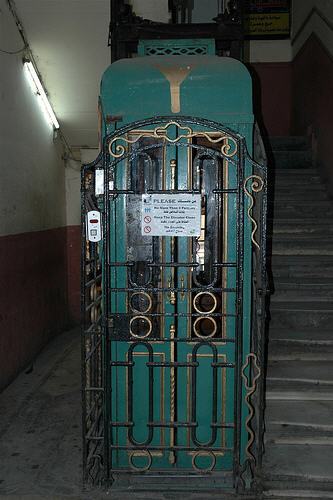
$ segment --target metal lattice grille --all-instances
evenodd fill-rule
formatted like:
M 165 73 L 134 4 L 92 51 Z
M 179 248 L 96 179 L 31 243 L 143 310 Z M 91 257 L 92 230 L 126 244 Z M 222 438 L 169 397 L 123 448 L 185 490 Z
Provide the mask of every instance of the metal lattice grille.
M 140 41 L 138 45 L 138 56 L 160 56 L 183 55 L 215 55 L 215 41 L 208 39 L 198 39 L 196 40 L 148 40 Z
M 149 56 L 156 55 L 207 55 L 207 47 L 175 47 L 170 48 L 162 47 L 152 47 L 150 48 L 146 47 L 144 56 L 145 55 Z

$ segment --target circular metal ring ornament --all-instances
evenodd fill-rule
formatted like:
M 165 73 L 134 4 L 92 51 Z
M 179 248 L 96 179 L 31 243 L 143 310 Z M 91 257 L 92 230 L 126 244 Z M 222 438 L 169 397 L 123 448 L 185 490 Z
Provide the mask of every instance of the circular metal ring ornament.
M 136 316 L 130 319 L 130 333 L 133 337 L 138 338 L 145 338 L 149 336 L 152 330 L 152 322 L 149 318 L 139 315 L 141 316 Z M 149 325 L 149 329 L 147 333 L 142 335 L 139 335 L 134 332 L 133 333 L 132 326 L 133 322 L 138 319 L 142 319 L 145 320 L 148 324 Z
M 193 300 L 193 306 L 195 310 L 199 313 L 204 314 L 208 314 L 214 312 L 217 306 L 217 299 L 215 295 L 211 292 L 205 292 L 200 292 L 196 295 L 195 296 Z M 197 301 L 198 297 L 200 297 L 204 296 L 205 295 L 212 297 L 214 302 L 213 306 L 210 310 L 206 311 L 200 310 L 198 304 L 197 306 Z
M 197 317 L 193 324 L 193 328 L 196 336 L 203 339 L 213 337 L 215 334 L 217 330 L 217 323 L 215 319 L 213 318 L 209 318 L 205 316 L 201 317 Z M 213 330 L 210 334 L 206 335 L 204 335 L 200 334 L 197 328 L 197 324 L 203 320 L 208 320 L 212 322 L 213 324 Z
M 212 471 L 216 464 L 216 457 L 214 453 L 210 451 L 206 451 L 202 450 L 195 453 L 192 457 L 192 466 L 196 472 L 203 473 L 207 473 Z M 210 466 L 206 468 L 199 468 L 195 463 L 195 461 L 198 456 L 202 456 L 211 457 L 212 460 Z
M 152 307 L 152 299 L 150 295 L 146 292 L 140 291 L 142 292 L 135 292 L 131 295 L 130 300 L 130 306 L 133 312 L 141 313 L 144 314 L 148 312 Z M 135 309 L 132 305 L 132 298 L 137 295 L 143 295 L 148 298 L 149 304 L 147 308 L 145 310 L 141 311 L 137 309 Z
M 97 306 L 93 306 L 91 309 L 90 313 L 90 317 L 91 323 L 95 323 L 98 316 Z
M 94 301 L 96 299 L 97 295 L 97 288 L 96 284 L 93 284 L 90 289 L 90 297 L 91 301 Z
M 149 451 L 147 450 L 135 450 L 129 452 L 129 464 L 132 469 L 138 472 L 144 472 L 150 469 L 152 462 L 152 457 Z M 133 464 L 133 458 L 139 456 L 145 456 L 148 458 L 148 462 L 146 466 L 142 467 L 138 467 Z

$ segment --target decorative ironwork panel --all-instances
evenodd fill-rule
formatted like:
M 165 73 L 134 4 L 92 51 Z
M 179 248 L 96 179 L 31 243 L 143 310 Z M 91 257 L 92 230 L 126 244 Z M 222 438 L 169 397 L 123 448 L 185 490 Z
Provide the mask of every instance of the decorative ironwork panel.
M 262 410 L 263 336 L 264 301 L 265 273 L 264 269 L 265 233 L 266 169 L 248 156 L 243 136 L 215 122 L 179 116 L 148 119 L 127 125 L 105 137 L 102 152 L 96 162 L 84 167 L 82 186 L 83 243 L 83 389 L 85 456 L 85 475 L 87 480 L 111 482 L 114 474 L 128 473 L 197 475 L 203 478 L 213 475 L 215 484 L 246 489 L 258 487 L 250 476 L 258 473 L 262 448 L 262 429 L 256 415 Z M 95 227 L 101 216 L 101 230 Z

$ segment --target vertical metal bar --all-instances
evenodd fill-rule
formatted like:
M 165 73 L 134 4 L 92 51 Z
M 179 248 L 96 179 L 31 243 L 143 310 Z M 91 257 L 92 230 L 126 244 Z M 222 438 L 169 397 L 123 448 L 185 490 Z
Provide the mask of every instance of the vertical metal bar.
M 243 265 L 244 251 L 243 247 L 244 241 L 244 200 L 243 193 L 244 171 L 244 139 L 239 142 L 237 169 L 238 184 L 237 191 L 237 233 L 236 252 L 237 256 L 236 261 L 237 265 L 236 270 L 237 275 L 236 280 L 236 346 L 235 391 L 235 404 L 234 408 L 235 412 L 234 456 L 234 471 L 236 483 L 236 489 L 238 490 L 240 486 L 240 458 L 241 436 L 241 418 L 242 396 L 241 372 L 242 364 L 243 330 Z
M 197 368 L 196 364 L 191 366 L 191 422 L 192 424 L 196 423 L 196 398 L 197 390 L 196 386 L 197 372 Z M 196 344 L 192 350 L 192 363 L 196 363 L 197 361 L 197 350 L 200 344 Z M 196 431 L 195 426 L 191 427 L 191 434 L 192 440 L 195 444 L 196 440 Z
M 87 482 L 87 454 L 86 431 L 86 402 L 85 398 L 86 394 L 85 387 L 85 338 L 86 324 L 85 301 L 86 294 L 85 287 L 86 280 L 85 275 L 85 246 L 86 242 L 85 219 L 85 182 L 86 168 L 83 166 L 81 173 L 81 323 L 82 327 L 81 334 L 81 382 L 82 386 L 81 390 L 82 406 L 82 428 L 83 450 L 83 481 Z
M 110 277 L 109 274 L 110 270 L 108 263 L 110 256 L 110 240 L 109 236 L 110 228 L 109 213 L 110 209 L 109 190 L 109 172 L 110 166 L 107 160 L 108 156 L 107 152 L 108 142 L 104 140 L 103 157 L 104 179 L 104 208 L 103 231 L 103 275 L 102 279 L 103 301 L 103 310 L 102 333 L 104 340 L 104 365 L 103 369 L 104 373 L 104 397 L 103 404 L 104 426 L 104 479 L 107 484 L 110 480 L 110 472 L 112 465 L 112 459 L 109 445 L 110 441 L 110 436 L 111 404 L 111 365 L 110 367 L 111 349 L 109 335 L 109 327 L 108 323 L 109 315 L 109 281 Z
M 176 384 L 175 375 L 175 367 L 171 365 L 170 370 L 170 421 L 175 423 L 175 396 L 176 398 L 175 389 Z M 173 323 L 170 327 L 170 337 L 171 341 L 170 346 L 170 359 L 171 363 L 175 363 L 175 344 L 174 340 L 175 336 L 175 326 Z M 175 446 L 175 429 L 170 427 L 170 446 Z M 176 460 L 175 452 L 171 451 L 169 455 L 169 463 L 174 464 Z

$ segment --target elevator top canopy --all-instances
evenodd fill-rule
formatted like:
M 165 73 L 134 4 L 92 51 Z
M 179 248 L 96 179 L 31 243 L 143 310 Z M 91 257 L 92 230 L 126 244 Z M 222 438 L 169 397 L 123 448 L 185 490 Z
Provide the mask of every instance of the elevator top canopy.
M 177 119 L 177 114 L 212 119 L 228 125 L 240 123 L 245 124 L 253 124 L 252 101 L 252 89 L 251 78 L 245 66 L 238 60 L 228 57 L 220 57 L 213 55 L 154 55 L 116 61 L 108 67 L 102 78 L 100 96 L 104 117 L 110 116 L 120 116 L 123 124 L 147 117 L 169 115 L 174 114 Z M 179 41 L 171 41 L 174 44 Z

